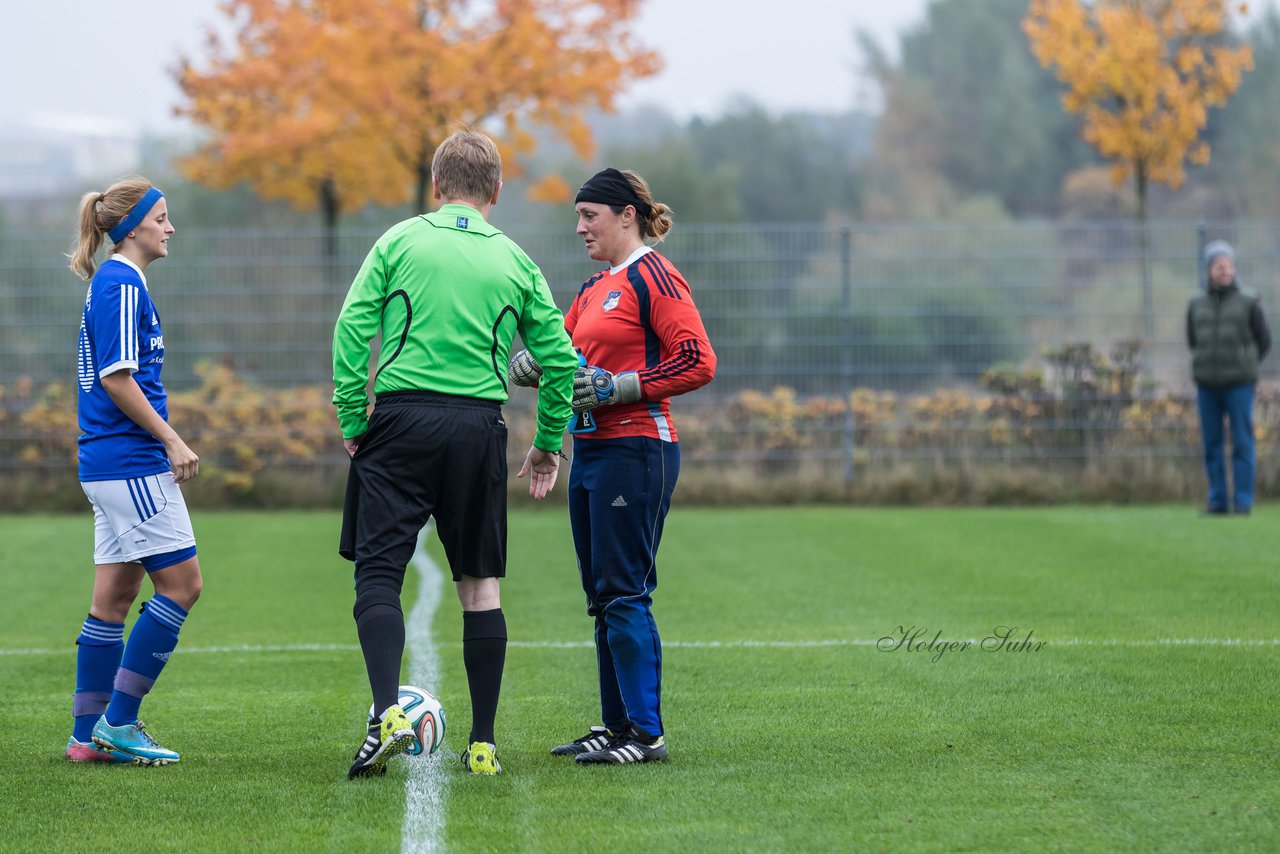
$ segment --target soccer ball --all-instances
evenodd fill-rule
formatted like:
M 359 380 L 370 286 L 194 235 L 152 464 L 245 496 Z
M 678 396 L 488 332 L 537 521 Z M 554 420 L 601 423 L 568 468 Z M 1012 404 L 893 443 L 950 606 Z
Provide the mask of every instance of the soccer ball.
M 415 733 L 416 741 L 413 747 L 406 751 L 407 755 L 433 754 L 442 744 L 445 732 L 445 715 L 442 705 L 432 694 L 420 688 L 402 684 L 398 690 L 398 702 L 404 711 Z M 368 716 L 368 723 L 373 721 L 374 709 L 371 704 Z

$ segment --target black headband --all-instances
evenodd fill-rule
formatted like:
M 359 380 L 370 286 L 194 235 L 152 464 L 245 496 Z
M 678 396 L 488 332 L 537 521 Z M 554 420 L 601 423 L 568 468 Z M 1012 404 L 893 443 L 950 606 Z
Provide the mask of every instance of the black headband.
M 640 198 L 628 178 L 617 169 L 610 167 L 599 172 L 582 185 L 575 199 L 575 204 L 582 202 L 604 204 L 612 206 L 633 206 L 641 217 L 647 219 L 651 212 L 651 206 Z

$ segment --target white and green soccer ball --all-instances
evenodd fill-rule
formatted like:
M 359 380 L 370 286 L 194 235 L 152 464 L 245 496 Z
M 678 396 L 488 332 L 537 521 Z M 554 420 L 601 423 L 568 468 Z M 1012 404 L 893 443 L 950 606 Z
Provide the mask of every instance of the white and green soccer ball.
M 398 702 L 404 711 L 414 731 L 416 739 L 415 745 L 405 752 L 409 755 L 432 754 L 442 745 L 445 732 L 445 714 L 441 703 L 430 693 L 416 686 L 400 685 L 398 691 Z M 374 710 L 371 705 L 368 715 L 368 721 L 372 723 Z

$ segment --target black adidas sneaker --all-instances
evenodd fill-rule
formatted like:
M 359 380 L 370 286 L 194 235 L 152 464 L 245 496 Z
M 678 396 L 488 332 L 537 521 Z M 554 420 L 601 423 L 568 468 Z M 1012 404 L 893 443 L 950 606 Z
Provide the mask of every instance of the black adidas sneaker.
M 550 751 L 552 756 L 563 756 L 576 755 L 603 749 L 616 734 L 602 726 L 592 726 L 587 734 L 569 743 L 556 746 Z
M 599 749 L 578 754 L 575 758 L 575 763 L 588 764 L 623 764 L 656 761 L 664 761 L 669 757 L 663 737 L 652 738 L 633 724 L 626 732 L 612 737 L 606 745 Z

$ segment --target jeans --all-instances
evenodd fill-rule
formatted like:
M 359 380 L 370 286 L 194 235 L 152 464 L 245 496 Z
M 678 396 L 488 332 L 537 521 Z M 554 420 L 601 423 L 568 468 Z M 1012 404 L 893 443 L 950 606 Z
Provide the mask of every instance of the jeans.
M 1228 508 L 1228 489 L 1226 481 L 1224 416 L 1230 425 L 1232 452 L 1232 480 L 1234 491 L 1232 504 L 1236 512 L 1251 511 L 1254 497 L 1256 458 L 1253 419 L 1254 383 L 1225 387 L 1197 386 L 1197 402 L 1201 428 L 1204 459 L 1209 484 L 1207 507 L 1212 512 L 1225 512 Z

